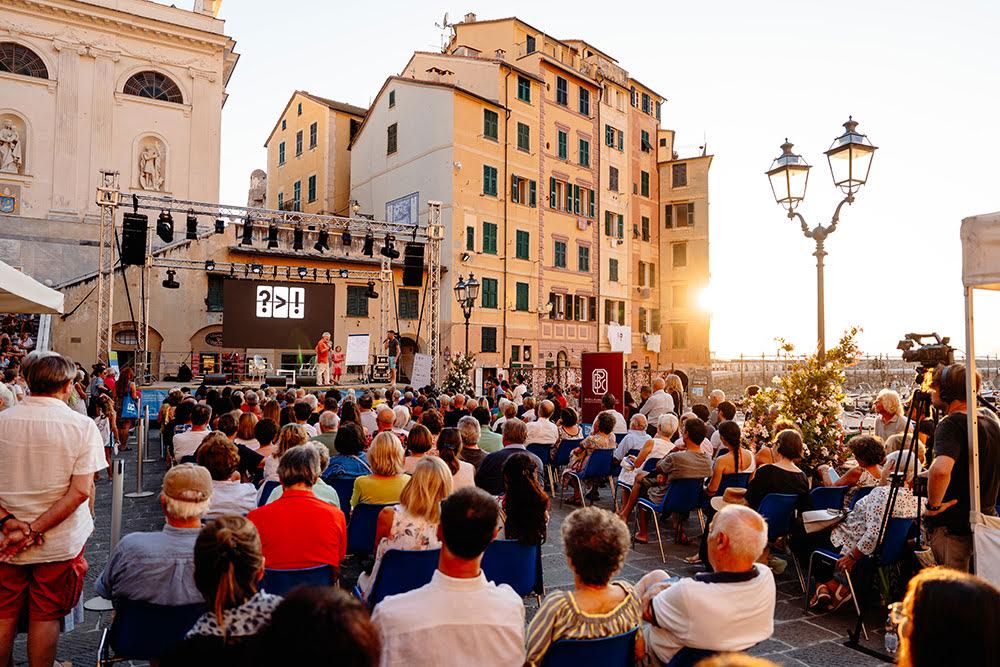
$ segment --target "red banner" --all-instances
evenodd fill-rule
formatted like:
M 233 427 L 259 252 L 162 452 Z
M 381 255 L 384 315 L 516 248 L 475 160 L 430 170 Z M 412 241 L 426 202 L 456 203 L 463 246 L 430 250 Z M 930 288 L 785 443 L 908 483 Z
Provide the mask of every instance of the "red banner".
M 625 383 L 624 384 L 624 352 L 619 352 L 582 353 L 581 413 L 583 423 L 592 423 L 597 414 L 603 410 L 602 399 L 607 392 L 616 397 L 616 409 L 622 412 Z

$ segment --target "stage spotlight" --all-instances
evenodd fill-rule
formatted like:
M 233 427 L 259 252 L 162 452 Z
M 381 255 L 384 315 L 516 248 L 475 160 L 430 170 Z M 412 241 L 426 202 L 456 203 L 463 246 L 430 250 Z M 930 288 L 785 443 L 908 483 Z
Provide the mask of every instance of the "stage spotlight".
M 326 269 L 326 280 L 329 282 L 331 279 L 331 273 L 329 269 Z
M 196 240 L 198 236 L 198 221 L 192 210 L 189 209 L 186 220 L 186 240 Z
M 391 259 L 396 259 L 400 257 L 400 253 L 394 246 L 395 237 L 391 234 L 387 234 L 384 241 L 384 244 L 380 251 L 381 254 Z
M 226 221 L 220 218 L 215 220 L 215 234 L 224 234 L 226 226 Z
M 367 288 L 366 297 L 370 299 L 377 299 L 379 296 L 378 292 L 375 289 L 375 281 L 368 281 Z
M 250 268 L 250 272 L 257 276 L 261 276 L 263 272 L 263 266 L 260 264 L 251 264 L 249 268 Z
M 242 232 L 242 237 L 240 245 L 249 246 L 253 246 L 253 225 L 249 216 L 243 221 Z
M 157 236 L 162 239 L 165 243 L 171 243 L 173 240 L 173 220 L 171 215 L 167 210 L 162 210 L 158 217 L 157 224 Z
M 308 273 L 308 269 L 305 267 L 301 267 L 301 266 L 297 268 L 298 274 L 298 275 L 300 279 L 304 279 L 306 278 Z
M 205 263 L 205 270 L 208 271 L 212 271 L 216 268 L 216 264 L 214 260 L 206 260 Z
M 278 248 L 278 229 L 277 225 L 272 222 L 268 228 L 268 236 L 267 249 L 274 249 Z
M 363 248 L 363 254 L 369 257 L 373 257 L 374 253 L 374 236 L 371 231 L 368 231 L 365 236 Z
M 313 245 L 314 249 L 321 253 L 329 249 L 329 234 L 324 227 L 319 231 L 318 236 L 318 241 Z
M 349 277 L 349 270 L 345 269 L 340 269 L 339 271 L 339 275 L 340 277 L 345 279 Z
M 342 246 L 348 247 L 352 245 L 353 241 L 351 232 L 346 228 L 341 234 Z
M 175 280 L 176 271 L 173 269 L 167 269 L 167 278 L 162 281 L 162 287 L 169 289 L 177 289 L 180 287 L 179 282 Z
M 235 265 L 232 265 L 231 263 L 230 270 L 230 277 L 234 277 L 235 275 Z
M 293 231 L 293 250 L 303 250 L 303 237 L 304 233 L 301 227 L 297 225 Z

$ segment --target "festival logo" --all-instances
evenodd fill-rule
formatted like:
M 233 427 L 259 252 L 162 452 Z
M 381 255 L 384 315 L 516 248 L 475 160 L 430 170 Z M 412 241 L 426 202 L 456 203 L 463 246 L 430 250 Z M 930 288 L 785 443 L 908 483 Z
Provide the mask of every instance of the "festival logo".
M 597 368 L 592 371 L 591 384 L 593 394 L 600 395 L 607 393 L 609 380 L 607 370 L 602 368 Z

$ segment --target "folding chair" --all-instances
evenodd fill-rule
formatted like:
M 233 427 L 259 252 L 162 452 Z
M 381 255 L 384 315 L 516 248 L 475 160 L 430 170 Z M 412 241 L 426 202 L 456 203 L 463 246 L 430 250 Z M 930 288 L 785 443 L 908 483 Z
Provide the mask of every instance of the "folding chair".
M 375 538 L 378 516 L 382 509 L 393 506 L 398 503 L 384 504 L 368 504 L 362 503 L 352 508 L 351 519 L 347 527 L 347 553 L 370 555 L 374 553 L 375 547 Z
M 526 444 L 526 450 L 531 453 L 536 455 L 541 461 L 543 466 L 543 470 L 548 479 L 550 492 L 554 494 L 555 490 L 550 463 L 551 463 L 551 450 L 549 445 L 538 443 Z
M 329 586 L 335 584 L 335 577 L 334 568 L 328 564 L 309 568 L 293 569 L 279 569 L 265 568 L 265 572 L 260 584 L 260 588 L 271 594 L 284 596 L 293 589 L 299 586 Z
M 542 661 L 542 667 L 579 667 L 583 665 L 600 665 L 604 667 L 629 667 L 634 664 L 635 654 L 635 643 L 637 627 L 625 633 L 606 638 L 594 639 L 562 639 L 555 642 L 550 646 Z
M 648 498 L 640 498 L 637 505 L 637 509 L 641 508 L 652 513 L 662 561 L 666 563 L 658 518 L 660 514 L 675 513 L 697 512 L 703 533 L 705 528 L 704 517 L 700 507 L 702 492 L 702 478 L 691 478 L 689 479 L 678 479 L 670 482 L 663 498 L 659 504 L 654 503 Z
M 799 497 L 795 494 L 788 494 L 770 493 L 763 498 L 757 510 L 760 515 L 765 519 L 768 527 L 768 545 L 774 545 L 779 538 L 789 537 L 792 523 Z M 790 557 L 793 562 L 801 589 L 805 591 L 805 584 L 799 563 L 790 548 L 786 546 L 783 554 Z
M 827 509 L 842 509 L 846 494 L 849 487 L 845 486 L 837 486 L 827 487 L 826 486 L 813 488 L 810 492 L 810 496 L 814 510 Z
M 614 478 L 610 475 L 614 449 L 595 449 L 591 453 L 583 470 L 579 473 L 569 472 L 571 485 L 575 480 L 584 506 L 586 506 L 586 496 L 583 489 L 583 481 L 592 480 L 607 478 L 609 481 L 614 503 L 617 509 L 615 482 Z M 565 487 L 560 495 L 560 505 L 564 501 Z
M 481 568 L 488 580 L 498 584 L 508 584 L 522 597 L 535 596 L 539 606 L 544 595 L 540 545 L 523 544 L 516 540 L 494 540 L 487 548 L 482 559 Z
M 430 583 L 440 559 L 440 549 L 428 550 L 404 550 L 390 549 L 384 553 L 367 599 L 368 608 L 372 609 L 387 596 L 408 592 Z M 362 599 L 360 587 L 355 585 L 354 592 L 355 597 Z
M 702 509 L 708 509 L 710 506 L 711 497 L 721 497 L 727 488 L 747 488 L 750 477 L 750 473 L 732 473 L 721 476 L 720 485 L 713 496 L 706 497 L 702 505 Z
M 158 605 L 146 602 L 118 599 L 115 604 L 115 613 L 111 625 L 103 630 L 98 649 L 98 667 L 104 667 L 123 660 L 157 660 L 173 646 L 183 640 L 186 634 L 206 609 L 203 603 L 174 606 Z

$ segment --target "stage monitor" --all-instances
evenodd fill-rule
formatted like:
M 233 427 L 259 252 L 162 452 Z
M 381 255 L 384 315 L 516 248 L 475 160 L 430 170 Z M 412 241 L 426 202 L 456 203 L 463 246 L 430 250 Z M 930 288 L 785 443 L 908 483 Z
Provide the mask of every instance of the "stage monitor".
M 223 346 L 229 348 L 313 349 L 323 332 L 334 330 L 334 285 L 302 282 L 294 283 L 260 280 L 225 279 L 224 290 Z

